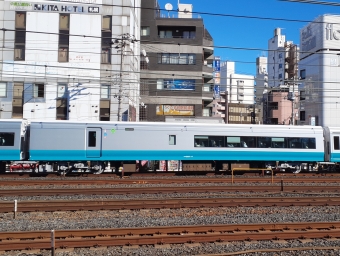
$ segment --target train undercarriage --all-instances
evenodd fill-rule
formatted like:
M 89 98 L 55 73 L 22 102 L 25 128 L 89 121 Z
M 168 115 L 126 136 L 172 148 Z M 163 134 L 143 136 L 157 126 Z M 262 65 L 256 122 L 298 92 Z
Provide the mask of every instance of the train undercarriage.
M 0 162 L 0 173 L 11 172 L 20 172 L 47 173 L 56 172 L 62 175 L 66 175 L 73 172 L 82 173 L 89 173 L 100 174 L 104 172 L 108 172 L 119 173 L 123 172 L 127 173 L 142 172 L 159 172 L 206 173 L 219 173 L 244 172 L 260 172 L 268 174 L 272 172 L 276 173 L 285 172 L 291 173 L 308 172 L 340 172 L 340 167 L 338 163 L 328 162 L 278 162 L 280 161 L 273 162 L 251 161 L 253 162 L 237 161 L 174 161 L 176 160 L 152 161 L 141 160 L 139 161 L 90 161 L 68 162 L 64 161 L 58 162 L 44 162 L 26 161 Z

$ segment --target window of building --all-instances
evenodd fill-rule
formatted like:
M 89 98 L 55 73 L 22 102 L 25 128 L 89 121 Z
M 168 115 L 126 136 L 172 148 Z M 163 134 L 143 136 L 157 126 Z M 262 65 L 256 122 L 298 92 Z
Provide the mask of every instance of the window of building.
M 306 70 L 304 69 L 302 70 L 300 70 L 300 79 L 305 79 L 306 77 Z
M 306 99 L 306 95 L 305 91 L 300 91 L 300 101 L 301 101 Z
M 100 117 L 99 115 L 100 121 L 110 121 L 110 100 L 109 100 L 106 98 L 102 98 L 100 101 Z
M 43 84 L 34 84 L 34 98 L 44 98 L 45 94 L 45 85 Z
M 278 57 L 281 59 L 283 55 L 282 52 L 281 54 L 280 52 Z
M 141 29 L 141 36 L 149 36 L 150 34 L 150 27 L 146 26 L 142 26 Z
M 0 82 L 0 97 L 6 97 L 7 95 L 7 84 L 2 82 Z
M 169 145 L 176 145 L 176 135 L 169 135 Z
M 300 111 L 300 121 L 305 121 L 305 111 Z
M 284 66 L 281 64 L 279 64 L 279 68 L 282 68 Z
M 174 53 L 159 53 L 158 56 L 158 64 L 164 64 L 183 65 L 195 65 L 196 63 L 196 54 L 175 53 Z
M 112 21 L 112 16 L 103 16 L 102 21 L 102 30 L 107 30 L 111 31 L 112 24 L 111 19 Z
M 282 77 L 282 74 L 279 74 L 278 78 L 281 79 L 282 79 L 283 75 Z
M 140 56 L 140 69 L 143 70 L 148 70 L 148 64 L 149 60 L 148 57 L 147 57 L 142 54 Z
M 101 99 L 109 99 L 110 97 L 110 85 L 108 84 L 102 84 L 101 87 Z
M 67 106 L 68 102 L 66 98 L 61 98 L 56 100 L 56 120 L 67 120 L 67 113 L 68 109 Z
M 69 30 L 69 22 L 70 18 L 69 14 L 61 14 L 59 20 L 59 30 Z
M 183 31 L 183 38 L 188 39 L 195 39 L 196 33 L 195 31 Z
M 162 38 L 170 38 L 174 37 L 172 35 L 172 31 L 170 30 L 165 30 L 167 31 L 162 30 L 160 31 L 159 32 L 159 37 Z
M 22 83 L 14 83 L 13 90 L 12 110 L 12 118 L 23 118 L 23 90 L 24 84 Z
M 104 64 L 110 64 L 111 62 L 111 55 L 112 35 L 112 16 L 103 16 L 102 23 L 103 24 L 101 36 L 101 48 L 102 46 L 101 55 L 101 63 Z
M 60 49 L 59 47 L 58 58 L 58 62 L 68 62 L 68 53 L 69 51 L 67 47 L 61 47 Z
M 14 60 L 17 61 L 25 60 L 25 53 L 26 33 L 26 13 L 24 12 L 16 12 L 15 19 L 15 35 L 14 56 Z
M 58 84 L 57 87 L 57 98 L 67 98 L 66 91 L 67 93 L 67 84 Z
M 143 95 L 147 95 L 148 97 L 149 93 L 149 80 L 147 79 L 140 79 L 140 94 Z
M 69 14 L 60 14 L 59 17 L 59 37 L 58 56 L 58 62 L 68 62 L 69 60 L 69 38 L 70 18 Z
M 0 146 L 14 146 L 14 142 L 15 134 L 13 133 L 7 132 L 4 132 L 0 133 Z
M 101 58 L 101 63 L 103 64 L 107 64 L 111 63 L 111 49 L 109 48 L 104 47 L 103 49 L 102 47 Z

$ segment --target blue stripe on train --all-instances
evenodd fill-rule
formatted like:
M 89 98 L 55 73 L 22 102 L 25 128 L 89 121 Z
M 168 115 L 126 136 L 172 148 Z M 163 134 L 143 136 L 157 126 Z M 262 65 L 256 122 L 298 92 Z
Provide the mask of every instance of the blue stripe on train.
M 250 160 L 259 161 L 324 161 L 324 152 L 298 152 L 294 151 L 288 152 L 262 151 L 263 152 L 253 151 L 236 151 L 218 150 L 214 151 L 210 150 L 192 150 L 188 151 L 182 150 L 178 151 L 156 150 L 137 150 L 131 151 L 121 150 L 117 151 L 113 150 L 103 150 L 100 157 L 87 157 L 86 150 L 64 150 L 60 151 L 42 150 L 30 150 L 30 160 L 36 161 L 40 160 L 51 161 L 62 161 L 67 160 L 71 161 L 76 160 L 140 160 L 144 159 L 147 160 L 245 160 L 252 161 Z
M 330 156 L 330 161 L 333 162 L 340 162 L 340 153 L 331 153 Z
M 1 149 L 0 152 L 0 160 L 18 161 L 22 160 L 21 159 L 21 155 L 20 152 L 22 151 L 18 150 L 10 149 L 3 150 L 5 149 Z

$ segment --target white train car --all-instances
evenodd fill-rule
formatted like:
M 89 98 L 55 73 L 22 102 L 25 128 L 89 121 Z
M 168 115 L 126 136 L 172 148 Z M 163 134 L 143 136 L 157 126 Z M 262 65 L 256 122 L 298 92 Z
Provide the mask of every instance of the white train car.
M 300 169 L 301 165 L 322 161 L 325 161 L 323 128 L 312 126 L 282 126 L 260 125 L 205 124 L 122 122 L 89 122 L 51 121 L 32 121 L 30 125 L 30 161 L 54 162 L 63 163 L 58 165 L 58 169 L 81 168 L 88 168 L 90 164 L 92 169 L 99 170 L 103 169 L 108 162 L 118 162 L 142 160 L 176 160 L 191 163 L 209 163 L 213 162 L 224 163 L 245 163 L 252 167 L 278 167 L 276 161 L 282 162 L 281 168 L 293 168 Z

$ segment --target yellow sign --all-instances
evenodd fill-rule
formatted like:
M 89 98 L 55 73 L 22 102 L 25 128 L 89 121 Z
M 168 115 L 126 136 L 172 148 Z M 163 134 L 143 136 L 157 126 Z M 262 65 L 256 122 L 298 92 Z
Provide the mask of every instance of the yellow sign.
M 158 105 L 156 108 L 156 115 L 163 115 L 182 116 L 193 116 L 194 114 L 194 106 L 186 105 Z

